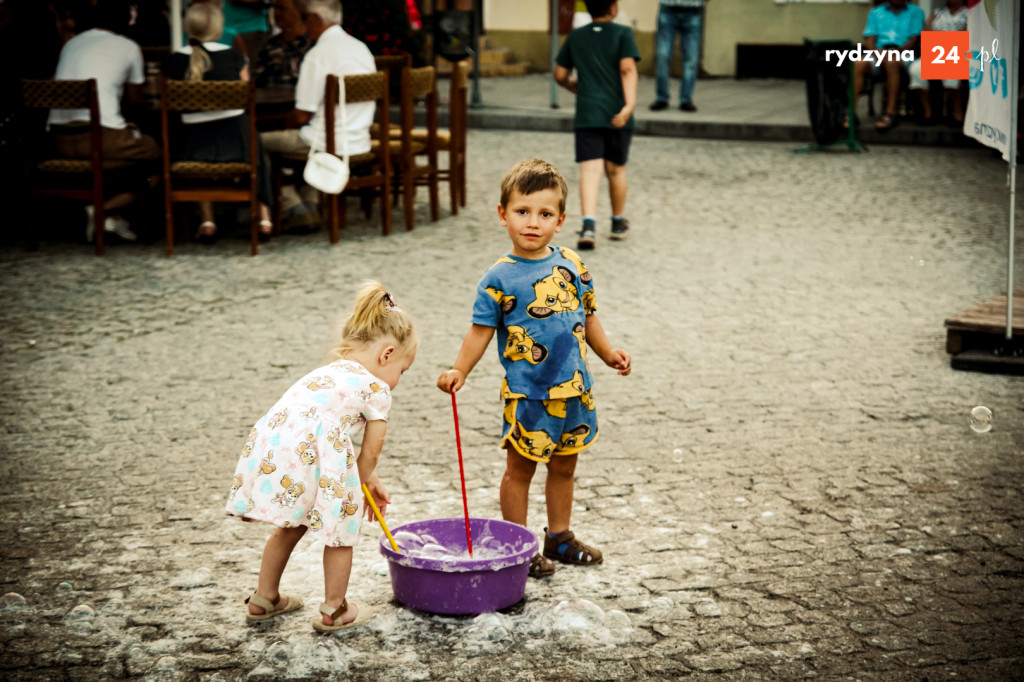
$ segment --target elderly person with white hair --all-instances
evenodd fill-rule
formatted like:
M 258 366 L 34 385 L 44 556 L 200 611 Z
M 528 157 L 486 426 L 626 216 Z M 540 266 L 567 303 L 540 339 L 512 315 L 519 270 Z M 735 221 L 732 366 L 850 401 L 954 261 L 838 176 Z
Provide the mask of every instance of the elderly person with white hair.
M 295 95 L 295 108 L 287 117 L 285 130 L 264 132 L 261 136 L 265 149 L 272 154 L 308 154 L 311 146 L 318 151 L 325 150 L 326 131 L 325 127 L 324 92 L 326 77 L 332 74 L 341 76 L 371 74 L 377 71 L 373 55 L 364 43 L 346 33 L 341 27 L 342 9 L 340 0 L 306 0 L 302 15 L 310 39 L 314 44 L 306 54 L 300 66 Z M 340 150 L 345 139 L 350 154 L 366 153 L 371 150 L 370 129 L 374 119 L 375 103 L 367 102 L 346 105 L 346 124 L 338 117 L 335 124 L 335 148 Z M 290 227 L 315 224 L 319 221 L 313 188 L 303 186 L 307 199 L 301 201 L 296 192 L 284 192 L 281 201 L 286 223 Z

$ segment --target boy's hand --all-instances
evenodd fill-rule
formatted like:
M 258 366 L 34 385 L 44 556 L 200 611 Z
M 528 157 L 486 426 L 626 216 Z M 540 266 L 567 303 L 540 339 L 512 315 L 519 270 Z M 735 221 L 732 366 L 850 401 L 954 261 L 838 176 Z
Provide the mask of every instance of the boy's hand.
M 575 95 L 577 91 L 578 81 L 576 76 L 569 76 L 563 84 L 563 87 Z
M 372 497 L 382 517 L 385 516 L 387 507 L 390 502 L 390 497 L 385 486 L 374 473 L 364 482 Z M 364 499 L 365 515 L 368 521 L 374 521 L 375 517 L 372 509 L 369 504 Z
M 452 393 L 458 391 L 465 384 L 466 378 L 466 374 L 460 370 L 453 368 L 441 374 L 437 382 L 437 387 L 445 393 Z
M 612 117 L 611 122 L 615 128 L 621 128 L 626 126 L 633 112 L 631 107 L 625 106 L 619 113 Z
M 613 349 L 605 360 L 607 365 L 617 370 L 619 375 L 624 376 L 628 376 L 631 371 L 631 357 L 627 351 L 620 349 Z

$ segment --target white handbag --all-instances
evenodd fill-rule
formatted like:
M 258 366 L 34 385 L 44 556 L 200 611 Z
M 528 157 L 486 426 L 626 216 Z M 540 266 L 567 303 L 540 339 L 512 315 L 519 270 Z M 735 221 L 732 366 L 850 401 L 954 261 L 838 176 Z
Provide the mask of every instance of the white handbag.
M 348 183 L 349 177 L 349 155 L 348 148 L 344 77 L 339 75 L 339 95 L 338 110 L 340 114 L 341 126 L 343 131 L 341 136 L 342 158 L 326 152 L 316 152 L 311 144 L 309 154 L 303 174 L 305 182 L 320 191 L 329 194 L 340 194 Z M 336 136 L 336 130 L 329 133 Z

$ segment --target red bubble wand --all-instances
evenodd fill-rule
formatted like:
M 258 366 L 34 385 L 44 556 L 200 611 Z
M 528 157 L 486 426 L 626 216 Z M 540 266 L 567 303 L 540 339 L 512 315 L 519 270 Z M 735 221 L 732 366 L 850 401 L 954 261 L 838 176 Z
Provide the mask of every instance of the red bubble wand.
M 471 558 L 473 553 L 469 517 L 468 506 L 462 452 L 455 392 L 453 389 L 451 394 L 457 447 L 464 508 L 466 531 L 468 551 Z

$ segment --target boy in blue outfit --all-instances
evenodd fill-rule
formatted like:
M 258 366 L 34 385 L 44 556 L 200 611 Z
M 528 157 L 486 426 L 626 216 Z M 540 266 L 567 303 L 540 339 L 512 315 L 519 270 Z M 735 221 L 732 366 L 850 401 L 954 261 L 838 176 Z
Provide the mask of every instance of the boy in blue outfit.
M 595 226 L 598 190 L 602 173 L 608 177 L 612 214 L 611 239 L 625 240 L 630 226 L 624 215 L 627 191 L 626 166 L 635 121 L 633 115 L 636 103 L 638 76 L 636 64 L 640 57 L 631 29 L 613 22 L 619 11 L 615 0 L 585 0 L 594 22 L 571 31 L 557 56 L 554 78 L 563 87 L 576 94 L 576 107 L 574 120 L 576 160 L 580 165 L 580 195 L 583 224 L 577 243 L 578 249 L 593 249 L 596 241 Z M 571 76 L 574 68 L 578 76 Z
M 631 372 L 631 360 L 627 351 L 612 348 L 598 318 L 592 278 L 577 254 L 568 248 L 548 246 L 565 221 L 566 180 L 548 163 L 534 159 L 518 162 L 503 178 L 498 215 L 512 242 L 512 249 L 487 270 L 478 284 L 470 331 L 466 335 L 452 369 L 441 374 L 436 385 L 445 392 L 459 391 L 498 330 L 498 348 L 506 375 L 502 383 L 504 414 L 502 445 L 507 451 L 506 469 L 499 492 L 503 519 L 526 526 L 529 488 L 538 462 L 548 465 L 545 489 L 548 525 L 545 531 L 543 554 L 532 558 L 530 576 L 541 577 L 555 572 L 550 559 L 581 566 L 602 563 L 601 552 L 576 540 L 570 528 L 577 455 L 595 442 L 598 432 L 586 346 L 623 377 Z

